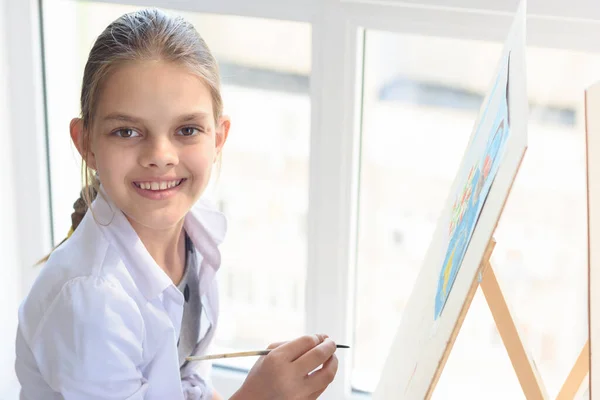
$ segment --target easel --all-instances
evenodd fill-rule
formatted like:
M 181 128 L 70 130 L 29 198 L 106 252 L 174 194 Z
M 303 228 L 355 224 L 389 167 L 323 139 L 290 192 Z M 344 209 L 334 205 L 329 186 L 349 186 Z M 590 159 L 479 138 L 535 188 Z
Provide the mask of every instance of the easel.
M 548 400 L 549 396 L 535 365 L 524 346 L 491 264 L 491 257 L 496 245 L 494 233 L 522 162 L 528 143 L 527 135 L 529 110 L 526 83 L 526 0 L 521 0 L 505 43 L 504 49 L 495 73 L 495 80 L 486 95 L 458 173 L 453 182 L 451 194 L 442 212 L 419 274 L 414 284 L 373 396 L 374 400 L 404 399 L 409 400 L 431 399 L 477 290 L 481 288 L 524 395 L 529 400 Z M 488 166 L 493 164 L 497 155 L 495 138 L 498 131 L 492 129 L 498 117 L 505 118 L 511 128 L 511 138 L 499 144 L 503 149 L 502 160 L 493 176 L 493 183 L 485 195 L 483 208 L 476 210 L 477 216 L 462 228 L 467 231 L 468 243 L 456 239 L 448 230 L 447 224 L 463 217 L 470 209 L 475 177 L 468 172 L 478 162 Z M 590 365 L 590 353 L 593 343 L 588 342 L 584 346 L 557 396 L 557 400 L 573 400 L 584 393 L 586 376 L 592 376 L 595 368 Z M 488 132 L 489 150 L 478 141 L 480 129 Z M 450 293 L 440 290 L 440 282 L 450 282 Z M 600 161 L 597 170 L 595 182 L 600 182 Z M 456 200 L 464 206 L 457 211 L 454 205 Z M 596 300 L 600 309 L 600 294 Z M 600 233 L 597 247 L 600 252 Z M 600 338 L 600 324 L 596 336 Z M 600 105 L 600 87 L 597 101 Z M 600 183 L 597 192 L 600 199 Z M 600 226 L 600 214 L 596 226 Z M 468 195 L 463 197 L 466 187 Z M 600 272 L 597 281 L 600 286 Z
M 529 400 L 547 400 L 548 396 L 541 379 L 536 370 L 535 364 L 526 352 L 493 269 L 490 260 L 496 244 L 495 238 L 491 238 L 478 269 L 476 277 L 473 282 L 455 325 L 447 347 L 437 369 L 426 396 L 427 400 L 431 397 L 455 342 L 478 287 L 481 288 L 513 367 L 525 396 Z M 589 339 L 584 346 L 555 400 L 573 400 L 578 392 L 589 371 Z

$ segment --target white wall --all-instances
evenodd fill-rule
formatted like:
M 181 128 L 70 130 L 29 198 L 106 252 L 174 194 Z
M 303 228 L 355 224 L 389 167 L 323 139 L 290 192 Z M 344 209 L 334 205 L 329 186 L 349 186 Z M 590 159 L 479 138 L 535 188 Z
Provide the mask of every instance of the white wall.
M 14 340 L 20 291 L 19 257 L 17 251 L 17 233 L 15 213 L 14 174 L 12 151 L 13 147 L 13 135 L 26 134 L 27 130 L 26 124 L 22 125 L 21 129 L 15 124 L 11 124 L 9 108 L 8 49 L 7 20 L 8 0 L 0 0 L 0 322 L 0 395 L 1 399 L 14 399 L 15 378 L 14 371 Z

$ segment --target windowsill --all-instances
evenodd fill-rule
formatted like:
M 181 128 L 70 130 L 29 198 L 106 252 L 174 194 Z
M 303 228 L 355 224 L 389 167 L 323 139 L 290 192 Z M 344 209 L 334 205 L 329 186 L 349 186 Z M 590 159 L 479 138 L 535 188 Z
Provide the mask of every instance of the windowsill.
M 229 398 L 236 392 L 243 382 L 246 377 L 248 371 L 244 369 L 225 366 L 217 365 L 213 365 L 212 372 L 212 381 L 215 388 L 224 399 Z
M 212 377 L 213 383 L 217 391 L 226 399 L 232 396 L 238 389 L 241 385 L 246 377 L 248 372 L 246 369 L 231 367 L 220 365 L 214 365 L 212 371 Z M 371 399 L 371 393 L 353 389 L 349 400 L 366 400 Z

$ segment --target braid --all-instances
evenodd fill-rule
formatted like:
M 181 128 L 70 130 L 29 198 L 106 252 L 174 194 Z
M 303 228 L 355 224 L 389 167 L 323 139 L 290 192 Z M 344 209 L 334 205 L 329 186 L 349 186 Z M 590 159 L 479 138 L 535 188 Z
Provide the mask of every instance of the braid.
M 97 185 L 93 184 L 83 189 L 80 193 L 80 197 L 74 202 L 73 207 L 74 211 L 71 215 L 71 219 L 72 223 L 69 233 L 67 237 L 70 237 L 75 230 L 83 219 L 87 211 L 88 207 L 88 200 L 90 204 L 96 197 L 98 192 Z
M 72 224 L 66 238 L 61 241 L 52 251 L 56 250 L 60 246 L 70 237 L 83 219 L 88 209 L 88 205 L 92 203 L 96 197 L 98 193 L 100 182 L 98 176 L 95 175 L 92 183 L 81 190 L 79 198 L 74 202 L 73 207 L 74 211 L 71 215 Z M 39 265 L 45 263 L 50 256 L 50 253 L 36 263 L 35 265 Z

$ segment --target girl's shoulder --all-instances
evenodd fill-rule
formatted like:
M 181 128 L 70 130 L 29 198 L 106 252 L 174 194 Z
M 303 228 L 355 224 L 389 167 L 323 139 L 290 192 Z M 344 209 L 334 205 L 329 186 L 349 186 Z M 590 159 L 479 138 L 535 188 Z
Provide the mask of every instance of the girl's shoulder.
M 94 224 L 85 223 L 85 218 L 73 235 L 53 251 L 46 263 L 39 267 L 39 273 L 19 309 L 19 325 L 26 338 L 32 338 L 42 322 L 46 320 L 49 313 L 66 314 L 70 312 L 95 313 L 103 301 L 105 309 L 122 307 L 122 300 L 127 298 L 133 302 L 133 298 L 126 289 L 129 278 L 119 258 L 100 232 L 94 228 Z M 113 302 L 116 307 L 110 307 Z
M 70 280 L 90 276 L 99 276 L 108 270 L 107 264 L 110 260 L 110 246 L 88 213 L 71 236 L 52 252 L 45 264 L 41 265 L 39 273 L 29 294 L 38 293 L 55 293 Z

